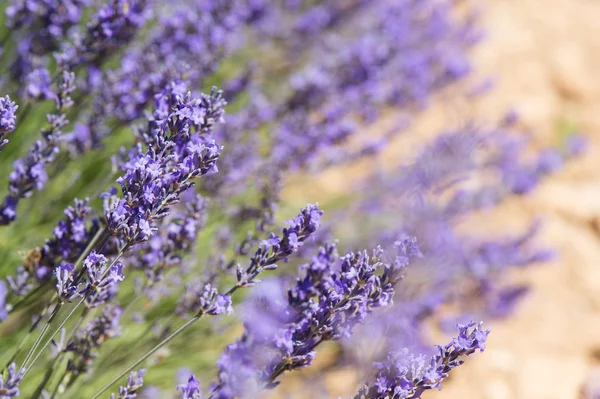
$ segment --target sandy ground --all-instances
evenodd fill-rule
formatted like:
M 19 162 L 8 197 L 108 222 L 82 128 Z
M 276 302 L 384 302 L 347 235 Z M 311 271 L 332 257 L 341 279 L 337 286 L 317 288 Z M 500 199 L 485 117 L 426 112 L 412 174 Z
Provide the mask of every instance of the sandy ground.
M 521 116 L 521 124 L 530 130 L 535 145 L 556 144 L 560 126 L 575 127 L 586 134 L 591 143 L 588 153 L 545 182 L 529 197 L 504 204 L 497 214 L 499 224 L 520 226 L 538 214 L 546 222 L 541 241 L 558 250 L 558 259 L 552 263 L 526 270 L 518 277 L 531 282 L 532 291 L 511 318 L 491 323 L 492 332 L 486 353 L 475 356 L 454 374 L 441 393 L 429 392 L 427 398 L 546 399 L 592 398 L 582 393 L 583 387 L 593 383 L 600 385 L 600 151 L 600 76 L 600 0 L 489 0 L 481 2 L 483 24 L 489 37 L 474 53 L 479 74 L 497 77 L 494 91 L 475 104 L 438 106 L 426 112 L 411 128 L 411 135 L 417 140 L 444 127 L 440 123 L 455 115 L 460 118 L 471 111 L 480 120 L 496 121 L 508 108 L 515 108 Z M 338 394 L 347 395 L 353 377 L 351 373 L 342 371 L 327 377 L 330 387 Z M 338 171 L 324 177 L 323 184 L 315 186 L 317 191 L 337 191 L 336 180 L 343 186 L 347 180 Z M 287 392 L 296 398 L 300 391 L 292 389 Z M 400 151 L 387 156 L 399 156 Z
M 478 115 L 494 115 L 513 105 L 522 117 L 522 121 L 540 144 L 555 142 L 558 127 L 562 125 L 576 126 L 590 138 L 591 145 L 587 155 L 569 165 L 566 170 L 548 180 L 528 198 L 508 204 L 500 211 L 501 218 L 526 219 L 536 214 L 544 216 L 545 224 L 542 240 L 558 250 L 558 259 L 553 263 L 524 271 L 524 278 L 531 282 L 532 290 L 513 317 L 493 324 L 488 349 L 483 355 L 472 358 L 470 362 L 457 372 L 442 393 L 431 393 L 429 397 L 457 398 L 522 399 L 559 399 L 586 397 L 582 392 L 583 386 L 600 382 L 597 363 L 600 350 L 600 199 L 600 156 L 597 145 L 600 140 L 600 33 L 600 0 L 495 0 L 484 3 L 483 21 L 489 33 L 488 42 L 478 48 L 475 54 L 479 70 L 498 77 L 496 89 L 474 108 Z
M 545 219 L 545 228 L 542 240 L 558 250 L 559 258 L 551 264 L 525 271 L 525 278 L 530 281 L 533 289 L 512 318 L 493 324 L 488 350 L 458 372 L 443 393 L 436 395 L 444 398 L 543 399 L 592 397 L 581 393 L 583 386 L 600 382 L 597 365 L 600 348 L 600 219 L 600 156 L 597 146 L 600 140 L 600 24 L 600 2 L 593 0 L 495 0 L 485 4 L 484 22 L 489 32 L 489 42 L 475 51 L 479 69 L 499 77 L 497 88 L 477 109 L 484 115 L 492 115 L 500 108 L 514 104 L 524 122 L 539 143 L 553 142 L 558 126 L 565 124 L 577 127 L 589 137 L 591 145 L 587 155 L 569 165 L 565 171 L 551 178 L 529 197 L 520 203 L 508 204 L 502 215 L 520 218 L 540 213 Z

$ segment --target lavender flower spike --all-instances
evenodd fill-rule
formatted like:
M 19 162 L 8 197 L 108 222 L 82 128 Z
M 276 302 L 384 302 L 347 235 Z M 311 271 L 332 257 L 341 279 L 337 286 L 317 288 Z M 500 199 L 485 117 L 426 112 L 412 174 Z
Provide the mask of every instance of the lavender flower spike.
M 122 192 L 122 198 L 116 197 L 116 191 L 105 195 L 105 215 L 110 235 L 123 237 L 124 243 L 130 245 L 146 241 L 158 230 L 154 222 L 167 216 L 170 206 L 178 202 L 180 194 L 194 185 L 193 179 L 208 174 L 217 172 L 216 162 L 220 155 L 221 148 L 213 141 L 209 141 L 203 136 L 210 132 L 214 123 L 222 121 L 224 101 L 221 92 L 214 89 L 210 95 L 203 95 L 198 98 L 192 98 L 190 94 L 183 96 L 169 92 L 156 95 L 156 109 L 149 118 L 146 130 L 138 131 L 137 135 L 147 146 L 146 151 L 140 143 L 129 152 L 129 160 L 123 164 L 124 175 L 117 180 Z
M 73 104 L 70 94 L 75 90 L 75 76 L 73 72 L 63 71 L 58 87 L 58 93 L 54 96 L 56 112 L 47 115 L 48 127 L 41 131 L 44 141 L 38 140 L 29 151 L 28 156 L 14 162 L 14 169 L 9 176 L 9 192 L 0 208 L 0 225 L 7 225 L 14 221 L 17 216 L 16 209 L 19 201 L 24 198 L 30 197 L 34 189 L 41 190 L 45 185 L 48 178 L 45 165 L 52 162 L 59 151 L 58 145 L 63 129 L 69 122 L 64 111 Z
M 448 377 L 450 371 L 464 363 L 462 357 L 470 355 L 478 350 L 482 352 L 485 348 L 485 343 L 490 330 L 482 330 L 482 323 L 478 324 L 472 322 L 467 325 L 458 325 L 459 335 L 448 344 L 444 346 L 438 346 L 438 353 L 434 354 L 427 363 L 425 356 L 414 356 L 407 351 L 391 352 L 385 362 L 376 364 L 378 371 L 372 383 L 368 383 L 361 388 L 354 399 L 386 399 L 392 397 L 396 399 L 419 399 L 424 391 L 436 388 L 441 390 L 441 382 Z
M 137 394 L 143 385 L 143 377 L 147 371 L 144 369 L 142 369 L 138 371 L 131 372 L 128 378 L 126 386 L 119 387 L 119 395 L 111 394 L 110 399 L 133 399 L 137 397 Z
M 86 290 L 86 306 L 91 307 L 95 307 L 99 306 L 107 301 L 116 294 L 115 290 L 118 283 L 124 280 L 124 276 L 122 272 L 123 268 L 123 264 L 118 261 L 109 266 L 107 258 L 93 250 L 82 263 L 87 272 L 89 281 Z
M 15 363 L 11 363 L 7 370 L 7 375 L 0 374 L 0 399 L 9 399 L 14 398 L 19 396 L 20 392 L 18 386 L 23 376 L 25 370 L 23 369 L 17 372 Z
M 6 307 L 6 298 L 7 290 L 6 283 L 2 280 L 0 280 L 0 323 L 8 318 L 8 313 Z
M 192 373 L 186 384 L 182 384 L 177 387 L 178 390 L 181 390 L 181 399 L 202 399 L 201 392 L 199 386 L 199 382 Z
M 14 131 L 16 123 L 16 110 L 18 109 L 18 105 L 10 99 L 8 95 L 4 97 L 0 97 L 0 152 L 2 151 L 2 147 L 9 142 L 4 138 L 7 133 Z

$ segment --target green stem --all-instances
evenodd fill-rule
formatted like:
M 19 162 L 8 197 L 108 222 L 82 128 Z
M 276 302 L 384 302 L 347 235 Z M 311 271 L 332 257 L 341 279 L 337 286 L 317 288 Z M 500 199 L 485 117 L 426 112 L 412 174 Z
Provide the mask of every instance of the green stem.
M 42 391 L 45 387 L 54 372 L 56 364 L 60 358 L 60 355 L 55 358 L 47 369 L 43 379 L 38 386 L 36 390 L 32 396 L 31 395 L 30 399 L 38 399 L 40 396 Z
M 139 359 L 124 370 L 98 391 L 89 399 L 97 399 L 113 385 L 130 372 L 145 361 L 163 346 L 175 338 L 196 321 L 201 318 L 202 314 L 198 314 L 192 318 L 167 337 L 160 342 L 144 355 Z
M 9 314 L 13 312 L 23 305 L 31 298 L 42 290 L 42 288 L 46 288 L 49 281 L 48 281 L 41 284 L 34 289 L 29 292 L 24 296 L 9 309 L 8 312 Z M 39 294 L 42 295 L 43 293 Z
M 25 336 L 21 341 L 15 352 L 11 358 L 7 363 L 6 367 L 8 367 L 11 363 L 15 361 L 16 358 L 24 346 L 25 342 L 27 341 L 39 324 L 45 315 L 48 309 L 46 307 L 40 316 L 33 324 L 30 328 Z
M 58 303 L 54 309 L 48 320 L 44 326 L 44 327 L 36 339 L 33 345 L 28 352 L 23 362 L 23 368 L 25 368 L 28 362 L 39 345 L 43 337 L 49 328 L 51 323 L 58 313 L 61 307 L 62 307 L 62 303 Z M 40 319 L 44 316 L 40 316 Z
M 23 365 L 25 369 L 23 376 L 23 378 L 25 377 L 37 360 L 52 341 L 55 336 L 60 332 L 66 323 L 69 319 L 75 312 L 85 299 L 85 297 L 83 297 L 65 318 L 58 327 L 52 334 L 45 343 L 33 359 L 29 365 L 25 361 Z M 50 323 L 48 323 L 45 328 L 46 331 Z M 33 353 L 33 349 L 31 352 Z M 58 305 L 61 306 L 61 304 Z
M 54 399 L 56 396 L 62 384 L 69 372 L 69 371 L 65 369 L 65 370 L 58 381 L 58 382 L 52 394 L 50 399 Z

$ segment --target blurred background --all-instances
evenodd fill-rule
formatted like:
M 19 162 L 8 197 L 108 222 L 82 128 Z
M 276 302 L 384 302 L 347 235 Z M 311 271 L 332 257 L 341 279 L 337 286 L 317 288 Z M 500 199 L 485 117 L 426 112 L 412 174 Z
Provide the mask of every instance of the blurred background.
M 486 351 L 480 356 L 474 356 L 452 376 L 441 392 L 427 392 L 424 397 L 502 399 L 509 398 L 532 399 L 593 398 L 588 392 L 600 384 L 600 156 L 598 150 L 600 126 L 600 23 L 600 2 L 591 0 L 488 0 L 480 3 L 482 24 L 487 33 L 484 42 L 472 50 L 477 75 L 492 77 L 493 90 L 457 110 L 455 105 L 438 98 L 415 122 L 410 131 L 423 139 L 429 133 L 444 129 L 449 117 L 471 113 L 479 119 L 496 120 L 509 108 L 517 109 L 522 124 L 536 143 L 543 145 L 555 142 L 560 130 L 566 126 L 582 131 L 591 143 L 586 154 L 566 165 L 564 170 L 548 178 L 528 196 L 510 200 L 485 218 L 485 226 L 473 219 L 469 227 L 488 233 L 508 228 L 522 228 L 534 215 L 542 216 L 543 224 L 539 240 L 557 250 L 555 261 L 513 272 L 513 278 L 530 283 L 531 289 L 510 317 L 488 324 L 492 330 Z M 351 392 L 347 379 L 356 382 L 356 376 L 351 370 L 331 374 L 328 383 L 341 394 Z M 324 178 L 314 191 L 325 192 L 332 189 L 332 180 L 343 186 L 347 176 L 343 170 Z M 392 158 L 402 152 L 396 146 L 386 155 Z M 290 383 L 290 393 L 300 388 Z

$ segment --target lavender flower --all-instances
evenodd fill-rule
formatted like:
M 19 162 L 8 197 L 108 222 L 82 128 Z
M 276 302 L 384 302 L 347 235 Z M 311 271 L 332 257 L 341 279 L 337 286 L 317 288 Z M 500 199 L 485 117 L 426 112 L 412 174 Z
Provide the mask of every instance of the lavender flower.
M 459 335 L 448 344 L 444 346 L 438 346 L 438 352 L 427 359 L 423 356 L 416 357 L 407 351 L 395 352 L 390 353 L 386 361 L 376 364 L 378 371 L 372 382 L 362 387 L 354 398 L 359 399 L 382 399 L 391 397 L 406 399 L 415 399 L 420 398 L 424 391 L 436 388 L 441 390 L 441 382 L 447 377 L 450 371 L 464 363 L 462 357 L 470 355 L 478 350 L 483 352 L 489 330 L 482 330 L 482 324 L 469 323 L 468 325 L 458 325 Z
M 10 132 L 14 131 L 16 123 L 16 110 L 18 109 L 18 105 L 11 100 L 9 96 L 0 97 L 0 152 L 2 151 L 2 147 L 8 143 L 8 140 L 5 139 L 5 135 Z
M 7 289 L 6 285 L 4 281 L 0 280 L 0 322 L 1 322 L 7 319 L 8 315 L 8 313 L 6 309 L 6 303 Z
M 131 40 L 145 21 L 146 0 L 111 0 L 108 4 L 104 5 L 93 17 L 81 42 L 76 42 L 72 48 L 67 49 L 60 60 L 60 64 L 73 68 L 80 65 L 91 64 L 99 65 L 113 51 Z
M 47 115 L 49 127 L 41 131 L 44 141 L 38 140 L 30 150 L 28 156 L 15 162 L 13 171 L 9 176 L 9 188 L 10 194 L 5 198 L 4 202 L 0 207 L 0 225 L 5 225 L 14 221 L 17 217 L 16 208 L 20 199 L 29 197 L 34 189 L 41 190 L 47 182 L 46 164 L 53 161 L 58 150 L 58 143 L 61 133 L 61 129 L 69 123 L 63 111 L 73 104 L 70 94 L 75 90 L 74 82 L 75 78 L 74 74 L 65 71 L 61 76 L 58 94 L 54 97 L 57 113 Z
M 24 371 L 23 369 L 18 372 L 17 371 L 15 363 L 11 363 L 8 367 L 5 374 L 0 374 L 0 399 L 9 399 L 14 398 L 19 396 L 20 392 L 18 385 L 21 381 L 23 377 Z
M 11 77 L 16 81 L 22 82 L 23 78 L 37 67 L 44 63 L 44 57 L 58 50 L 69 38 L 72 33 L 73 27 L 80 23 L 85 7 L 91 4 L 91 0 L 69 0 L 57 1 L 35 0 L 12 0 L 10 5 L 6 9 L 6 26 L 16 34 L 20 30 L 22 34 L 17 47 L 17 56 L 10 66 Z
M 123 265 L 120 261 L 113 262 L 109 265 L 106 257 L 93 250 L 82 263 L 87 272 L 88 280 L 88 284 L 86 288 L 86 305 L 90 307 L 96 307 L 105 302 L 106 302 L 105 294 L 111 294 L 111 290 L 116 290 L 116 285 L 120 282 L 124 280 L 123 269 Z M 97 299 L 103 298 L 100 302 Z
M 110 194 L 106 195 L 105 215 L 110 234 L 114 236 L 123 236 L 127 245 L 146 241 L 156 232 L 155 221 L 165 217 L 168 213 L 168 207 L 179 201 L 179 195 L 193 185 L 192 179 L 217 171 L 216 164 L 221 149 L 212 141 L 205 143 L 202 134 L 209 132 L 213 124 L 222 120 L 224 102 L 220 92 L 213 90 L 210 96 L 204 95 L 198 98 L 192 98 L 190 94 L 183 97 L 176 94 L 171 85 L 171 90 L 157 95 L 157 105 L 145 131 L 140 131 L 137 135 L 147 143 L 148 149 L 144 151 L 141 144 L 133 148 L 129 154 L 129 159 L 124 165 L 125 175 L 116 180 L 121 185 L 122 199 Z
M 166 218 L 158 233 L 152 236 L 149 241 L 137 245 L 133 250 L 133 254 L 127 259 L 126 263 L 143 270 L 148 278 L 148 287 L 161 281 L 164 273 L 181 265 L 186 254 L 192 250 L 197 240 L 198 235 L 206 220 L 206 214 L 207 200 L 199 195 L 194 194 L 191 189 L 183 195 L 182 205 L 186 208 L 170 218 Z
M 192 373 L 188 381 L 186 384 L 181 384 L 176 388 L 181 391 L 181 399 L 202 399 L 201 392 L 199 386 L 199 382 Z
M 70 302 L 74 299 L 83 296 L 85 285 L 82 281 L 78 283 L 75 280 L 74 269 L 74 265 L 70 263 L 62 263 L 55 272 L 57 281 L 56 286 L 59 299 L 63 302 Z M 84 288 L 80 286 L 84 284 Z
M 276 263 L 287 258 L 288 256 L 297 251 L 310 236 L 315 233 L 320 223 L 320 219 L 323 212 L 319 210 L 318 205 L 307 205 L 297 217 L 287 222 L 288 227 L 284 228 L 281 237 L 271 233 L 270 237 L 262 242 L 260 246 L 251 259 L 250 264 L 245 271 L 238 265 L 236 273 L 237 281 L 236 287 L 245 287 L 252 286 L 256 277 L 265 270 L 271 270 L 277 268 Z
M 351 253 L 339 259 L 335 245 L 328 245 L 320 250 L 312 262 L 299 268 L 305 275 L 297 279 L 296 285 L 287 292 L 287 301 L 277 286 L 266 286 L 265 297 L 259 296 L 255 302 L 256 310 L 246 313 L 246 329 L 242 338 L 228 347 L 219 361 L 219 380 L 213 391 L 215 397 L 222 399 L 243 396 L 245 392 L 276 386 L 278 377 L 285 372 L 309 366 L 315 357 L 315 348 L 324 341 L 350 336 L 355 325 L 364 321 L 367 315 L 377 308 L 387 306 L 393 301 L 394 285 L 402 276 L 403 270 L 419 251 L 414 244 L 399 246 L 399 255 L 390 263 L 381 262 L 383 252 L 378 247 L 370 256 L 367 252 Z
M 237 284 L 225 294 L 220 294 L 210 283 L 206 283 L 196 280 L 186 285 L 185 293 L 179 300 L 176 311 L 180 316 L 187 316 L 191 314 L 202 314 L 207 313 L 212 315 L 232 312 L 231 301 L 231 294 L 240 288 L 248 288 L 259 282 L 255 279 L 265 271 L 277 269 L 277 262 L 285 260 L 302 246 L 304 242 L 312 236 L 319 226 L 322 213 L 318 206 L 308 204 L 294 219 L 287 221 L 287 227 L 283 229 L 281 237 L 272 233 L 269 239 L 263 241 L 250 260 L 250 265 L 244 270 L 238 263 L 236 272 Z
M 146 369 L 142 369 L 138 371 L 131 372 L 128 378 L 126 386 L 119 387 L 119 395 L 111 394 L 110 399 L 133 399 L 137 397 L 138 392 L 142 387 L 144 382 L 143 378 L 146 372 Z
M 8 276 L 7 279 L 13 292 L 20 297 L 27 294 L 32 288 L 49 280 L 56 273 L 64 278 L 65 285 L 58 289 L 65 295 L 67 291 L 74 295 L 76 291 L 69 282 L 69 265 L 76 261 L 96 233 L 99 227 L 97 220 L 91 220 L 91 209 L 89 205 L 89 199 L 81 200 L 75 199 L 73 205 L 66 208 L 64 212 L 66 218 L 60 221 L 53 229 L 53 238 L 47 239 L 42 248 L 34 248 L 19 267 L 15 276 Z M 63 266 L 63 270 L 58 270 Z

